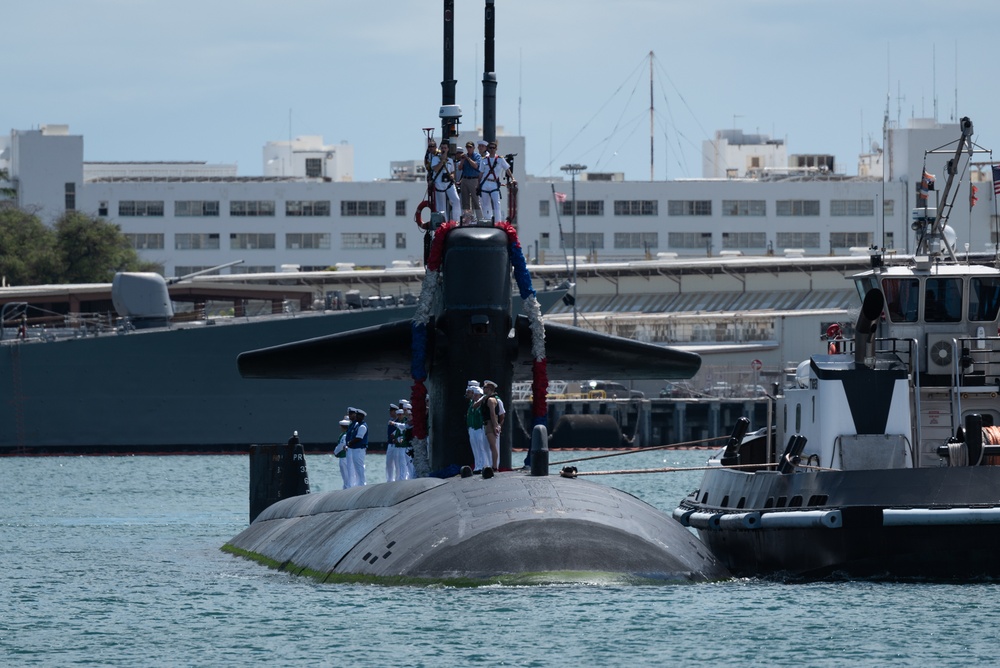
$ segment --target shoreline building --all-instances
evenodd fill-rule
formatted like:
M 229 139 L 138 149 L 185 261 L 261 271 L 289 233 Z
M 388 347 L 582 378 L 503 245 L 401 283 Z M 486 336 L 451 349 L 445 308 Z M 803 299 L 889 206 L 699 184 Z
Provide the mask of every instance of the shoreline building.
M 353 147 L 348 144 L 327 145 L 319 135 L 266 143 L 262 151 L 263 176 L 239 176 L 235 165 L 198 162 L 86 162 L 82 135 L 71 135 L 67 125 L 44 125 L 35 130 L 15 130 L 0 139 L 0 168 L 7 168 L 16 204 L 50 222 L 69 209 L 115 221 L 129 238 L 142 259 L 156 263 L 166 276 L 177 276 L 242 259 L 243 264 L 221 271 L 234 274 L 288 270 L 315 271 L 338 267 L 420 266 L 423 253 L 423 233 L 413 222 L 426 188 L 421 157 L 390 162 L 387 179 L 360 183 L 353 178 Z M 885 144 L 859 159 L 858 177 L 837 173 L 833 155 L 788 155 L 785 140 L 723 129 L 703 147 L 703 178 L 662 181 L 628 181 L 622 174 L 583 172 L 576 181 L 576 200 L 555 201 L 553 189 L 569 196 L 567 179 L 525 175 L 523 167 L 528 146 L 524 137 L 501 135 L 501 153 L 518 153 L 514 172 L 519 184 L 518 231 L 529 262 L 562 265 L 570 253 L 589 262 L 618 262 L 739 255 L 815 256 L 848 255 L 873 244 L 901 252 L 913 252 L 916 243 L 909 219 L 924 168 L 943 182 L 946 155 L 924 153 L 959 139 L 959 125 L 912 118 L 905 128 L 890 127 Z M 980 182 L 977 207 L 955 209 L 950 223 L 974 253 L 994 249 L 997 239 L 990 169 L 985 163 L 976 166 L 959 185 L 959 202 L 969 201 L 969 185 Z M 576 210 L 576 239 L 569 229 L 574 206 Z M 475 132 L 464 132 L 458 141 L 478 138 Z M 929 206 L 934 206 L 938 193 L 931 192 Z

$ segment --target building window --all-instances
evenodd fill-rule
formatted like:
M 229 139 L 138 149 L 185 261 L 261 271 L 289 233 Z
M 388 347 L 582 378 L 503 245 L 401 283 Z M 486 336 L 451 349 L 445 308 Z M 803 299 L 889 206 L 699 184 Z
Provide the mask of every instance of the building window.
M 406 216 L 406 206 L 407 202 L 404 198 L 404 200 L 396 200 L 395 204 L 395 208 L 396 216 Z
M 341 201 L 341 216 L 385 216 L 385 200 L 381 201 Z
M 638 232 L 634 233 L 622 232 L 616 232 L 614 235 L 614 248 L 619 249 L 654 249 L 658 247 L 658 233 L 654 232 Z
M 275 233 L 230 233 L 230 248 L 243 250 L 266 249 L 275 249 Z
M 603 200 L 576 200 L 576 215 L 581 216 L 604 216 L 604 204 Z M 567 216 L 572 216 L 573 212 L 573 202 L 567 200 L 561 203 L 561 214 Z
M 801 248 L 805 249 L 810 248 L 816 249 L 820 248 L 820 233 L 816 232 L 776 232 L 776 245 L 779 249 L 790 248 Z
M 164 234 L 160 233 L 125 233 L 125 237 L 132 248 L 139 250 L 158 250 L 164 248 Z
M 325 217 L 330 216 L 331 207 L 329 201 L 286 201 L 285 215 L 291 217 Z
M 765 200 L 722 200 L 722 216 L 754 216 L 756 217 L 766 216 L 766 204 Z
M 275 216 L 275 202 L 266 200 L 263 201 L 252 200 L 248 201 L 230 201 L 230 216 L 245 217 L 268 217 Z
M 307 178 L 315 178 L 322 177 L 322 160 L 318 158 L 305 158 L 305 174 Z
M 195 265 L 189 266 L 181 265 L 177 265 L 174 269 L 176 276 L 183 276 L 200 272 L 213 267 L 210 266 L 199 266 Z M 208 275 L 219 275 L 219 270 L 215 270 Z
M 563 241 L 560 247 L 567 249 L 577 248 L 579 250 L 600 249 L 604 248 L 604 233 L 577 233 L 576 238 L 576 242 L 574 245 L 574 237 L 573 233 L 563 233 Z
M 894 215 L 894 200 L 884 200 L 883 205 L 883 217 L 890 217 Z
M 712 241 L 712 233 L 684 232 L 672 232 L 668 234 L 668 243 L 670 248 L 693 249 L 707 249 L 711 247 Z
M 617 216 L 654 216 L 658 215 L 658 200 L 616 200 L 614 203 L 614 214 Z
M 722 232 L 722 249 L 739 249 L 764 248 L 767 242 L 765 232 Z
M 539 248 L 545 250 L 550 248 L 550 233 L 541 233 L 539 237 Z
M 230 274 L 247 274 L 270 273 L 275 273 L 275 265 L 237 265 L 230 268 Z
M 303 249 L 314 249 L 329 250 L 331 247 L 331 233 L 286 233 L 285 237 L 286 243 L 286 249 L 294 250 Z
M 98 209 L 98 215 L 102 217 L 108 216 L 108 210 L 109 210 L 107 201 L 100 201 Z
M 218 250 L 220 247 L 220 235 L 217 233 L 177 233 L 175 236 L 175 250 Z
M 76 207 L 76 194 L 75 183 L 65 183 L 65 195 L 64 202 L 66 211 L 75 211 Z
M 778 200 L 776 203 L 776 216 L 820 216 L 820 211 L 819 200 Z
M 891 232 L 885 232 L 884 237 L 883 244 L 884 242 L 884 248 L 889 249 L 894 249 L 894 233 L 890 231 Z
M 539 217 L 548 217 L 550 214 L 550 203 L 548 199 L 544 200 L 539 200 Z
M 869 232 L 830 232 L 830 245 L 832 249 L 844 249 L 854 247 L 870 247 L 872 242 L 872 234 Z
M 119 202 L 119 208 L 118 215 L 122 217 L 139 217 L 143 216 L 160 217 L 164 215 L 164 201 L 150 201 L 124 200 Z
M 874 202 L 871 200 L 830 200 L 830 216 L 870 216 L 874 215 Z
M 712 216 L 712 204 L 711 200 L 668 200 L 668 215 L 673 216 Z
M 175 201 L 175 210 L 174 215 L 177 217 L 218 217 L 220 210 L 219 201 L 208 201 L 194 200 L 192 201 Z
M 366 249 L 385 249 L 386 245 L 386 233 L 341 233 L 342 240 L 341 244 L 343 250 Z
M 406 249 L 406 234 L 402 232 L 396 232 L 395 239 L 396 249 Z

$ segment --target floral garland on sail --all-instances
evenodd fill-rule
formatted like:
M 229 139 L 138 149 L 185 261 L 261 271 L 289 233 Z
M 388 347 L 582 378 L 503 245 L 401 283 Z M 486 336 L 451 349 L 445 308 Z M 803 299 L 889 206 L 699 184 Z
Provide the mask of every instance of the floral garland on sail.
M 427 327 L 440 295 L 443 279 L 441 271 L 445 236 L 459 224 L 451 221 L 439 226 L 434 234 L 417 307 L 412 319 L 411 358 L 413 433 L 414 467 L 418 477 L 428 476 L 430 470 L 428 443 L 426 368 L 427 342 Z M 507 222 L 500 222 L 495 225 L 508 236 L 509 256 L 531 332 L 532 374 L 532 407 L 533 425 L 546 424 L 547 418 L 546 396 L 548 384 L 543 325 L 541 311 L 515 228 Z

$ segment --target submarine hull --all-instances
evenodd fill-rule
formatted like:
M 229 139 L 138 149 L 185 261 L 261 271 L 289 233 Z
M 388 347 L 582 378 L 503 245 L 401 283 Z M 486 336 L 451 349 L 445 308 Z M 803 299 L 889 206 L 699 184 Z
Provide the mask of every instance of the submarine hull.
M 249 527 L 226 544 L 223 549 L 279 569 L 325 581 L 367 581 L 391 583 L 432 583 L 459 584 L 580 582 L 693 582 L 728 578 L 730 573 L 706 551 L 694 535 L 670 516 L 619 490 L 582 480 L 511 472 L 488 478 L 415 479 L 288 498 L 267 508 Z

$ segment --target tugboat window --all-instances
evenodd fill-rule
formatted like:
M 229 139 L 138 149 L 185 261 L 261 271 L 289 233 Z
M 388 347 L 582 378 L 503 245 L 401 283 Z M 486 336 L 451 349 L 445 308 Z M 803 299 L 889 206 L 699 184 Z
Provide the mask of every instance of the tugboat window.
M 970 280 L 970 290 L 968 312 L 968 320 L 973 321 L 992 321 L 996 320 L 1000 306 L 1000 277 L 977 277 Z
M 925 296 L 924 317 L 926 322 L 957 322 L 961 321 L 962 291 L 962 280 L 958 278 L 928 278 L 925 287 Z
M 883 291 L 885 297 L 887 313 L 893 322 L 916 322 L 918 314 L 919 286 L 919 280 L 914 278 L 887 278 L 882 281 Z

